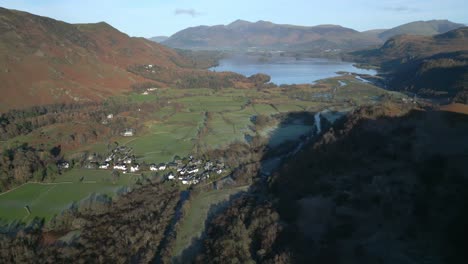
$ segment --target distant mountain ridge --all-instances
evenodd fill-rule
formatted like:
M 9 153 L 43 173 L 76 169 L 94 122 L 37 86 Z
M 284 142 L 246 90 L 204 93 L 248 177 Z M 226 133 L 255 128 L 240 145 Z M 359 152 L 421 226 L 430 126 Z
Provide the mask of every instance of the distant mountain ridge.
M 178 32 L 162 43 L 168 46 L 176 48 L 197 49 L 232 49 L 261 48 L 284 49 L 286 50 L 307 48 L 319 50 L 336 49 L 355 49 L 359 47 L 373 45 L 381 42 L 373 36 L 366 36 L 355 30 L 336 25 L 322 25 L 310 27 L 282 24 L 275 24 L 271 22 L 265 21 L 250 22 L 242 20 L 237 20 L 227 25 L 205 26 L 200 26 L 188 28 Z
M 168 39 L 170 37 L 166 36 L 157 36 L 149 38 L 149 40 L 159 43 L 164 41 Z
M 427 21 L 417 21 L 405 24 L 385 31 L 379 34 L 379 39 L 386 40 L 394 36 L 399 35 L 406 34 L 417 35 L 428 36 L 445 33 L 452 30 L 460 28 L 465 26 L 465 25 L 457 23 L 452 22 L 447 20 L 431 20 Z
M 177 32 L 162 43 L 170 47 L 188 49 L 208 49 L 245 50 L 249 48 L 256 48 L 288 50 L 310 50 L 320 52 L 328 52 L 332 50 L 342 50 L 347 51 L 360 49 L 381 44 L 388 39 L 394 36 L 403 34 L 424 35 L 433 35 L 442 33 L 465 26 L 445 20 L 418 21 L 406 24 L 390 29 L 379 29 L 360 32 L 353 29 L 335 25 L 302 26 L 283 24 L 277 24 L 266 21 L 251 22 L 243 20 L 237 20 L 227 25 L 203 26 L 191 27 Z

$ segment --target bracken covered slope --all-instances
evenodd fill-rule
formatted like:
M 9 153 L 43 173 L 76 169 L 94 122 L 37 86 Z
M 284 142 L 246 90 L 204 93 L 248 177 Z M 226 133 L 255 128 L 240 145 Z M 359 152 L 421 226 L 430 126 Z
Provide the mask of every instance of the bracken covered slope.
M 28 13 L 0 8 L 0 86 L 2 93 L 0 100 L 0 111 L 40 104 L 63 102 L 99 100 L 105 97 L 130 90 L 130 85 L 141 82 L 145 79 L 129 72 L 127 68 L 132 65 L 154 64 L 167 71 L 175 71 L 191 65 L 189 60 L 185 59 L 175 51 L 143 38 L 132 38 L 103 22 L 94 24 L 86 24 L 74 25 L 48 18 L 34 15 Z

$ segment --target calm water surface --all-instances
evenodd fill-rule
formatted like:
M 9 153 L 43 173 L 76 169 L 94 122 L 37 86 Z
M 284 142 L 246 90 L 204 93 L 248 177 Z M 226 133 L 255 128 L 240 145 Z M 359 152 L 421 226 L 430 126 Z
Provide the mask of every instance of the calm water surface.
M 318 80 L 333 77 L 340 76 L 335 72 L 343 71 L 361 74 L 366 74 L 375 75 L 377 71 L 361 69 L 354 67 L 353 63 L 320 58 L 313 58 L 296 60 L 295 58 L 283 57 L 270 58 L 268 62 L 261 62 L 260 57 L 252 56 L 238 56 L 224 59 L 219 62 L 219 66 L 210 69 L 218 72 L 225 71 L 229 71 L 238 73 L 246 76 L 250 76 L 257 73 L 264 73 L 271 76 L 271 81 L 277 85 L 286 84 L 292 84 L 313 83 Z

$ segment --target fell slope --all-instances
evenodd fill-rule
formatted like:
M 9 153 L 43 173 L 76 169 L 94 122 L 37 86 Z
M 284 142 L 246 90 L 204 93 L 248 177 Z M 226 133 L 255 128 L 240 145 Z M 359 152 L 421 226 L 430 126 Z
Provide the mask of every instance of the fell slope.
M 105 97 L 130 90 L 130 85 L 141 82 L 145 79 L 127 71 L 127 67 L 136 64 L 155 64 L 167 70 L 178 70 L 183 66 L 190 66 L 190 62 L 174 51 L 151 41 L 141 38 L 132 38 L 105 23 L 87 24 L 74 25 L 52 19 L 18 11 L 0 8 L 0 76 L 2 91 L 2 96 L 0 100 L 0 111 L 40 104 L 48 104 L 60 102 L 78 102 L 99 100 Z
M 429 21 L 417 21 L 401 25 L 385 31 L 380 33 L 378 37 L 385 41 L 392 37 L 405 34 L 416 35 L 428 36 L 440 34 L 445 33 L 452 30 L 460 28 L 466 25 L 456 23 L 446 20 L 431 20 Z

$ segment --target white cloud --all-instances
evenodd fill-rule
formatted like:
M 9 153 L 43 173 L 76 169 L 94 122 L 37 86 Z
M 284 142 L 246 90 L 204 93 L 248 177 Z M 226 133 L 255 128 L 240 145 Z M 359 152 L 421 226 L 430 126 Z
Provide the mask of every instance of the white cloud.
M 194 9 L 183 9 L 179 8 L 174 11 L 175 16 L 176 15 L 188 15 L 194 17 L 201 15 L 202 14 Z

